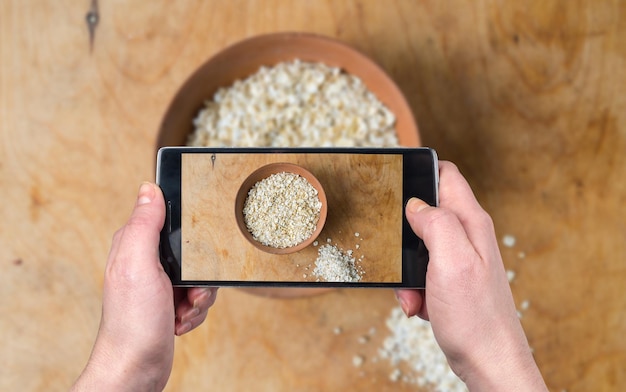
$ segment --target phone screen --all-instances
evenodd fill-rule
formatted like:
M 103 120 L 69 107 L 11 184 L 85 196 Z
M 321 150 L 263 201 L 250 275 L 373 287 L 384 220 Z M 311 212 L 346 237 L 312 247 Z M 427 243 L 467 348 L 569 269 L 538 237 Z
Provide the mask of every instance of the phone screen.
M 161 260 L 175 285 L 239 285 L 395 287 L 423 287 L 428 254 L 420 239 L 413 234 L 404 216 L 404 205 L 411 196 L 419 197 L 433 205 L 437 204 L 437 156 L 432 149 L 279 149 L 193 148 L 179 147 L 160 149 L 157 167 L 157 181 L 163 190 L 167 207 L 167 220 L 161 236 Z M 326 197 L 327 213 L 323 228 L 313 243 L 294 253 L 276 254 L 259 249 L 244 234 L 236 219 L 241 206 L 236 203 L 238 192 L 249 176 L 258 169 L 272 163 L 291 163 L 304 168 L 315 176 L 323 188 Z

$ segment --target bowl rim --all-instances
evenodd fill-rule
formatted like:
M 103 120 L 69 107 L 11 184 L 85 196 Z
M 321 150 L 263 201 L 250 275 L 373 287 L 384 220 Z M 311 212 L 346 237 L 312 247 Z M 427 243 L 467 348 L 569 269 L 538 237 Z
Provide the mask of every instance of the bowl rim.
M 396 117 L 396 132 L 400 146 L 417 147 L 421 145 L 420 132 L 412 110 L 399 86 L 377 62 L 349 44 L 333 37 L 311 32 L 285 31 L 254 35 L 235 42 L 220 49 L 195 69 L 179 88 L 170 102 L 161 120 L 156 142 L 157 148 L 176 145 L 185 145 L 185 140 L 174 137 L 182 132 L 180 122 L 175 120 L 180 116 L 191 119 L 184 126 L 186 138 L 193 132 L 193 120 L 205 101 L 211 99 L 219 87 L 228 87 L 238 80 L 244 79 L 258 70 L 260 66 L 273 66 L 279 63 L 298 59 L 309 62 L 318 62 L 331 66 L 336 66 L 348 73 L 359 77 L 367 87 Z M 198 93 L 197 85 L 207 78 L 207 69 L 220 68 L 228 69 L 232 56 L 236 57 L 239 52 L 251 51 L 255 58 L 273 57 L 273 61 L 258 63 L 247 72 L 223 71 L 230 75 L 226 82 L 214 88 L 202 90 L 202 94 Z M 306 46 L 324 46 L 324 58 L 313 56 L 306 58 Z M 341 56 L 351 59 L 348 67 L 339 60 L 331 61 L 332 56 Z M 373 88 L 374 79 L 386 87 L 380 90 Z M 350 65 L 358 63 L 357 73 Z M 300 43 L 296 47 L 293 43 Z M 295 55 L 292 50 L 298 51 Z
M 237 192 L 235 200 L 234 211 L 237 225 L 241 233 L 254 247 L 268 253 L 275 254 L 288 254 L 297 252 L 311 245 L 319 236 L 324 227 L 326 221 L 328 208 L 327 199 L 323 186 L 316 176 L 309 170 L 302 166 L 291 162 L 273 162 L 259 167 L 250 173 L 242 182 Z M 293 246 L 285 248 L 278 248 L 265 245 L 255 239 L 252 234 L 248 230 L 244 220 L 243 207 L 249 191 L 256 183 L 274 174 L 284 172 L 296 174 L 304 178 L 317 190 L 319 199 L 322 204 L 320 211 L 320 215 L 314 231 L 307 239 Z

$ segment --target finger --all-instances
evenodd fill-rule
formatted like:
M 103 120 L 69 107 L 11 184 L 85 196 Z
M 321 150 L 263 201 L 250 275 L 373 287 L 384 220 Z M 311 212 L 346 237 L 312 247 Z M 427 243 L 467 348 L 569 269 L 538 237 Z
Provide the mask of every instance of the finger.
M 201 309 L 193 307 L 193 306 L 186 297 L 184 299 L 180 300 L 175 310 L 175 333 L 179 336 L 190 331 L 192 328 L 192 323 L 197 317 L 201 317 Z
M 192 288 L 188 290 L 187 297 L 180 301 L 176 309 L 176 318 L 175 329 L 177 335 L 181 335 L 190 331 L 200 325 L 206 318 L 209 309 L 214 303 L 216 299 L 217 288 Z
M 187 333 L 196 328 L 204 322 L 206 318 L 208 313 L 208 309 L 206 309 L 192 317 L 180 319 L 176 319 L 175 324 L 175 333 L 179 336 Z
M 195 287 L 187 290 L 186 297 L 180 300 L 176 308 L 176 317 L 180 320 L 184 322 L 209 309 L 214 303 L 216 298 L 217 288 L 205 288 Z
M 427 316 L 424 311 L 425 306 L 424 295 L 424 291 L 416 289 L 396 289 L 395 292 L 396 297 L 403 311 L 407 317 L 411 317 L 417 315 L 423 318 L 422 315 L 425 315 L 427 320 Z
M 215 301 L 217 292 L 217 288 L 215 287 L 205 288 L 199 287 L 189 288 L 187 296 L 190 302 L 193 306 L 201 309 L 207 309 L 213 305 Z
M 406 217 L 412 229 L 424 242 L 430 254 L 429 275 L 433 272 L 431 267 L 440 272 L 453 272 L 460 273 L 472 268 L 471 260 L 475 260 L 477 253 L 469 239 L 463 226 L 455 213 L 446 208 L 440 207 L 432 207 L 420 199 L 411 198 L 406 205 Z
M 177 335 L 181 335 L 190 331 L 199 326 L 205 320 L 208 313 L 208 309 L 192 308 L 185 314 L 180 318 L 176 316 L 175 323 L 175 330 Z
M 472 211 L 476 209 L 482 209 L 475 197 L 467 181 L 460 172 L 458 168 L 454 163 L 447 161 L 439 161 L 439 172 L 440 180 L 439 184 L 440 190 L 440 204 L 446 208 L 450 208 L 461 214 L 467 211 Z
M 134 210 L 125 226 L 115 234 L 107 266 L 107 272 L 131 279 L 154 279 L 156 274 L 160 273 L 160 266 L 158 262 L 158 248 L 160 232 L 164 222 L 165 209 L 162 193 L 156 185 L 149 183 L 143 183 L 140 188 Z M 124 252 L 119 251 L 124 248 Z
M 470 186 L 458 169 L 452 162 L 440 161 L 440 206 L 449 210 L 455 214 L 465 230 L 468 238 L 474 245 L 483 258 L 488 258 L 489 255 L 484 253 L 493 248 L 493 238 L 495 238 L 495 233 L 492 219 L 480 205 L 474 195 Z

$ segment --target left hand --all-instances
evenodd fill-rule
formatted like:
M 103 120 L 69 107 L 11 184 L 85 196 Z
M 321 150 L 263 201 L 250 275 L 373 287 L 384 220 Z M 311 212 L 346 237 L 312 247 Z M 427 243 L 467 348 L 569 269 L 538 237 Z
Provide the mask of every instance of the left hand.
M 209 308 L 215 301 L 217 288 L 173 289 L 171 282 L 160 263 L 158 249 L 160 231 L 164 225 L 165 210 L 164 199 L 160 189 L 156 184 L 144 183 L 140 188 L 134 210 L 128 222 L 115 233 L 105 270 L 102 315 L 100 327 L 94 348 L 87 366 L 75 384 L 72 390 L 92 390 L 96 387 L 103 390 L 160 390 L 164 388 L 171 372 L 174 352 L 174 336 L 185 334 L 200 325 L 205 319 Z

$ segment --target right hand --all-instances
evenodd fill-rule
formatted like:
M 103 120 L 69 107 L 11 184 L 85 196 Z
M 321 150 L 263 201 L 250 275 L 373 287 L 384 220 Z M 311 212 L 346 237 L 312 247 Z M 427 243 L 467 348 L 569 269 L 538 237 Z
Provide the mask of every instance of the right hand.
M 407 220 L 417 235 L 422 238 L 430 254 L 425 290 L 397 290 L 396 294 L 405 313 L 409 316 L 417 315 L 431 322 L 435 338 L 445 354 L 452 369 L 466 384 L 470 390 L 548 390 L 536 365 L 517 314 L 509 284 L 498 247 L 492 220 L 477 202 L 468 184 L 453 163 L 441 161 L 440 166 L 440 207 L 432 207 L 418 199 L 411 199 L 406 206 Z

